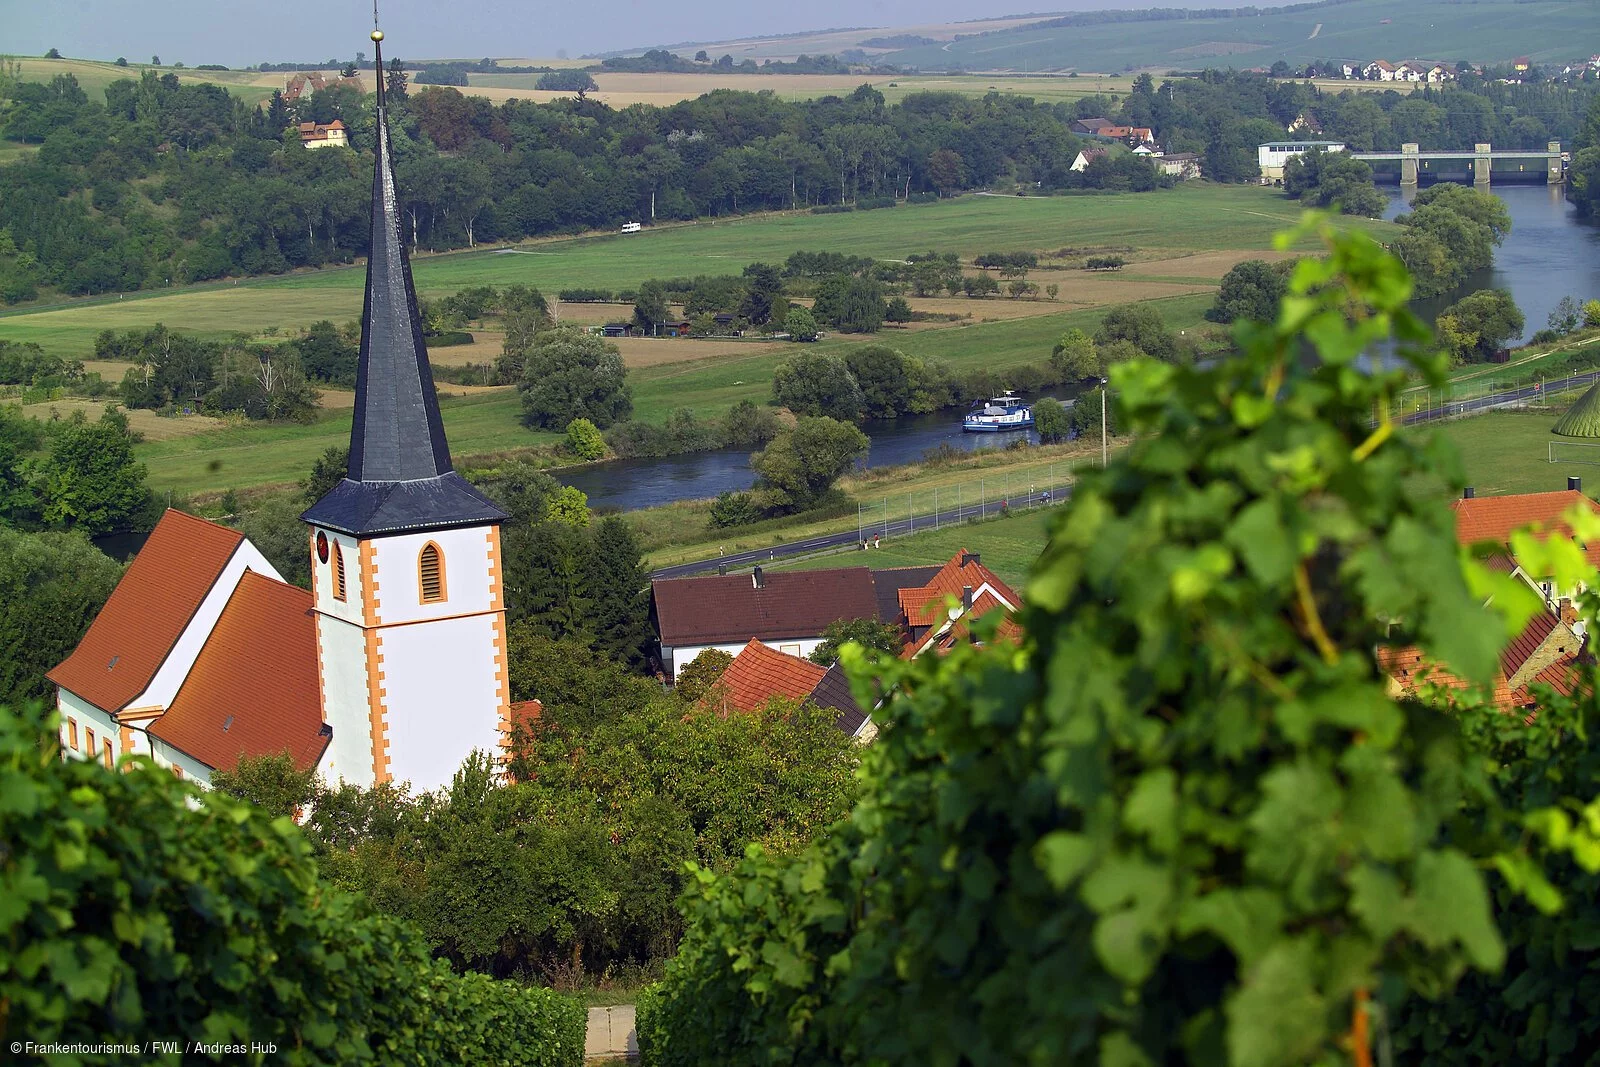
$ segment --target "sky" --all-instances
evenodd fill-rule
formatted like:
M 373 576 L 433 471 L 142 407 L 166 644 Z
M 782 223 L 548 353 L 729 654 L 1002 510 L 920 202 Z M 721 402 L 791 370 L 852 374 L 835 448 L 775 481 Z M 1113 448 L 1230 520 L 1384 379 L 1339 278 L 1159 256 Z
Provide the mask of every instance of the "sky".
M 1201 7 L 1234 6 L 1249 0 L 1031 0 L 1021 0 L 1016 10 L 986 6 L 973 0 L 812 0 L 804 4 L 753 4 L 745 0 L 701 0 L 687 4 L 648 0 L 595 0 L 537 5 L 513 0 L 379 0 L 389 54 L 417 58 L 552 57 L 562 50 L 573 56 L 677 43 L 861 26 L 891 27 L 991 17 L 1028 10 L 1059 11 L 1157 6 Z M 366 37 L 372 26 L 371 0 L 334 0 L 240 3 L 235 0 L 0 0 L 0 54 L 40 55 L 53 46 L 67 57 L 111 60 L 120 56 L 145 61 L 157 54 L 167 64 L 221 63 L 234 68 L 264 62 L 319 61 L 371 50 Z M 1259 6 L 1274 6 L 1283 0 L 1253 0 Z

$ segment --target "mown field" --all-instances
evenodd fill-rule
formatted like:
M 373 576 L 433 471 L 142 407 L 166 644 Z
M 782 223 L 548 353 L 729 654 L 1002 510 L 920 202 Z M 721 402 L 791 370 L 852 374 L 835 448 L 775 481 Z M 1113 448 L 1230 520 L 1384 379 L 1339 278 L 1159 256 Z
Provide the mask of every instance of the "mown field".
M 1037 24 L 889 53 L 884 62 L 930 70 L 961 68 L 968 70 L 1117 70 L 1140 68 L 1193 70 L 1208 66 L 1247 68 L 1285 60 L 1292 65 L 1325 58 L 1357 60 L 1427 58 L 1450 61 L 1503 62 L 1524 54 L 1539 62 L 1586 58 L 1600 30 L 1600 6 L 1589 0 L 1426 0 L 1353 0 L 1347 3 L 1291 11 L 1266 10 L 1247 18 L 1192 18 L 1062 27 Z
M 1564 409 L 1576 397 L 1567 397 L 1549 410 L 1491 412 L 1445 424 L 1434 431 L 1455 445 L 1462 457 L 1467 482 L 1480 496 L 1561 490 L 1566 488 L 1566 478 L 1572 474 L 1583 478 L 1591 495 L 1600 489 L 1600 442 L 1578 445 L 1549 432 Z M 1557 462 L 1550 463 L 1550 443 L 1556 443 Z
M 1299 208 L 1276 192 L 1259 188 L 1192 183 L 1152 194 L 1028 198 L 973 195 L 933 204 L 837 215 L 780 214 L 662 226 L 637 235 L 598 235 L 533 242 L 514 248 L 418 257 L 413 266 L 422 294 L 445 295 L 470 285 L 532 284 L 548 292 L 570 287 L 630 288 L 646 278 L 736 273 L 751 261 L 780 262 L 795 250 L 832 250 L 896 260 L 918 251 L 951 251 L 968 258 L 985 251 L 1102 247 L 1133 248 L 1138 260 L 1124 275 L 1074 276 L 1087 284 L 1105 284 L 1108 302 L 1118 302 L 1117 287 L 1145 276 L 1154 261 L 1212 250 L 1259 251 L 1269 249 L 1272 235 L 1297 220 Z M 0 338 L 35 341 L 63 354 L 86 356 L 99 330 L 165 325 L 204 336 L 292 328 L 325 318 L 341 321 L 358 316 L 365 269 L 358 266 L 86 300 L 46 309 L 20 309 L 0 314 Z M 1364 220 L 1352 224 L 1382 235 L 1392 225 Z M 1208 263 L 1204 272 L 1214 278 L 1227 268 Z

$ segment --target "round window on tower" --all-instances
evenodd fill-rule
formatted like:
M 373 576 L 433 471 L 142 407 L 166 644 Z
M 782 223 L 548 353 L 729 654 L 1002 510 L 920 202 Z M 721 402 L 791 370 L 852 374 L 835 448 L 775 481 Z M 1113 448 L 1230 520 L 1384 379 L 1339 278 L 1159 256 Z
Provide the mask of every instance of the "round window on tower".
M 328 539 L 325 533 L 319 531 L 316 537 L 316 550 L 319 561 L 325 564 L 329 561 L 330 552 Z

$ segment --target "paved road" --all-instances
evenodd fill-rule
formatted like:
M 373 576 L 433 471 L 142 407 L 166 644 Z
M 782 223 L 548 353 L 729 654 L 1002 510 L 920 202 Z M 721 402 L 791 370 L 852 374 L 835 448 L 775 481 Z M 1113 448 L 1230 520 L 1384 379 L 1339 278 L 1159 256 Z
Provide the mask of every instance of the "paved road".
M 1547 394 L 1590 385 L 1600 380 L 1600 372 L 1588 372 L 1492 393 L 1467 400 L 1449 402 L 1440 406 L 1414 411 L 1401 416 L 1399 422 L 1406 424 L 1433 422 L 1543 398 Z
M 755 550 L 743 551 L 652 571 L 651 578 L 674 578 L 691 576 L 725 566 L 731 570 L 812 553 L 825 549 L 860 544 L 856 529 Z M 936 517 L 931 514 L 911 518 L 871 523 L 861 532 L 869 541 L 873 536 L 887 538 L 935 530 Z M 999 515 L 999 503 L 989 502 L 941 510 L 936 518 L 939 528 L 986 515 L 991 518 Z M 1071 492 L 1067 486 L 1054 494 L 1051 503 L 1060 503 Z M 1025 496 L 1014 510 L 1026 510 Z M 1034 506 L 1044 506 L 1036 494 L 1033 499 Z
M 635 1023 L 635 1005 L 618 1005 L 588 1009 L 585 1060 L 609 1061 L 637 1058 L 639 1053 Z

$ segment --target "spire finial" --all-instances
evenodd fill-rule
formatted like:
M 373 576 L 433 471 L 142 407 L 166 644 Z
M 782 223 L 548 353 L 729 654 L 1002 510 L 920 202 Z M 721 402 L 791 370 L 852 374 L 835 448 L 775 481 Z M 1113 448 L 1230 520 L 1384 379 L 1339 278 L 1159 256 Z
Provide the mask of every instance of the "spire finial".
M 383 31 L 379 28 L 378 5 L 378 0 L 374 0 L 373 6 L 374 28 L 370 35 L 370 39 L 374 42 L 375 50 L 376 84 L 377 104 L 380 109 L 385 105 L 385 73 L 381 55 L 381 43 L 384 38 Z

